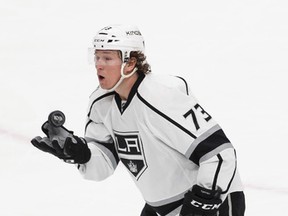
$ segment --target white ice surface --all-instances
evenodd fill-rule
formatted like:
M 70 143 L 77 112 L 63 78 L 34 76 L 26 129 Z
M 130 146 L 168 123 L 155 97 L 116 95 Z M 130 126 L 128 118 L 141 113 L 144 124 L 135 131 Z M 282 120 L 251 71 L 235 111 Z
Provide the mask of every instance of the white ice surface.
M 128 0 L 118 1 L 32 0 L 0 0 L 0 216 L 54 216 L 63 215 L 76 216 L 115 215 L 138 216 L 144 203 L 139 192 L 123 167 L 119 167 L 114 175 L 105 181 L 97 183 L 83 180 L 73 165 L 64 164 L 59 160 L 34 148 L 30 143 L 30 139 L 37 135 L 41 135 L 40 127 L 50 111 L 57 109 L 63 110 L 67 117 L 67 127 L 79 135 L 83 134 L 84 122 L 89 94 L 96 88 L 97 82 L 94 69 L 87 61 L 87 47 L 91 46 L 91 40 L 98 29 L 113 23 L 132 23 L 138 25 L 145 39 L 148 59 L 154 73 L 176 74 L 185 77 L 191 85 L 194 93 L 202 105 L 220 124 L 237 149 L 241 176 L 246 188 L 247 211 L 246 216 L 288 215 L 287 205 L 288 201 L 287 145 L 288 115 L 287 87 L 288 31 L 288 4 L 286 0 L 202 1 L 136 1 Z

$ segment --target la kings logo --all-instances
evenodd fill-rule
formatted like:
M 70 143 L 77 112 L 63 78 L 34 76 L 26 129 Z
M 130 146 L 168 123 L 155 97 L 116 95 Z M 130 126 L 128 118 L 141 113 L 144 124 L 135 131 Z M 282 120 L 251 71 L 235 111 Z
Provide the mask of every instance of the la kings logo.
M 147 165 L 143 149 L 143 145 L 139 135 L 138 132 L 132 132 L 126 133 L 116 132 L 114 131 L 117 148 L 119 157 L 120 158 L 122 162 L 130 172 L 131 174 L 135 176 L 136 180 L 138 180 L 146 169 Z

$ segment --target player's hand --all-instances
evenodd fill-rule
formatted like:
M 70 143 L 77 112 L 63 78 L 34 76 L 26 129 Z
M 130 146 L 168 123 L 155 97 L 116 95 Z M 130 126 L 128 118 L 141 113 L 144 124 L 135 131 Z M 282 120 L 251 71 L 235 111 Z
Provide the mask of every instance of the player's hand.
M 221 190 L 211 190 L 201 187 L 197 185 L 193 185 L 192 191 L 187 192 L 185 195 L 183 204 L 182 208 L 180 212 L 180 216 L 216 216 L 220 206 L 222 204 L 222 200 L 220 198 Z
M 69 156 L 65 155 L 63 149 L 65 141 L 68 136 L 73 136 L 73 132 L 68 130 L 64 127 L 63 126 L 59 127 L 55 127 L 47 121 L 45 121 L 41 128 L 44 133 L 46 137 L 37 136 L 31 140 L 31 142 L 34 146 L 42 151 L 49 153 L 61 159 L 65 159 Z
M 43 137 L 37 136 L 31 140 L 31 142 L 34 146 L 42 151 L 49 153 L 61 159 L 63 159 L 67 158 L 64 153 L 63 148 L 61 148 L 57 140 L 52 140 L 52 141 L 47 137 Z
M 52 125 L 48 120 L 42 125 L 41 130 L 45 133 L 46 137 L 42 137 L 38 136 L 32 139 L 31 142 L 34 146 L 42 151 L 49 153 L 69 163 L 78 163 L 80 164 L 88 162 L 91 156 L 91 153 L 89 149 L 85 140 L 73 135 L 73 131 L 67 130 L 63 125 L 56 127 Z
M 40 138 L 42 137 L 38 136 L 31 140 L 32 144 L 39 149 L 45 152 L 47 152 L 63 160 L 68 163 L 72 163 L 83 164 L 89 161 L 91 156 L 91 152 L 87 145 L 86 141 L 84 138 L 80 138 L 76 136 L 68 137 L 65 139 L 63 147 L 59 144 L 59 140 L 55 140 L 57 139 L 51 141 L 48 137 Z

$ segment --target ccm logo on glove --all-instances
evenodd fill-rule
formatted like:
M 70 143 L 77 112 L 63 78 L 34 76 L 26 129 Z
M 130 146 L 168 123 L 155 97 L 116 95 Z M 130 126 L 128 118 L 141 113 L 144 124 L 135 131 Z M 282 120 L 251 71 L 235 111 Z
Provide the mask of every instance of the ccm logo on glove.
M 219 209 L 220 205 L 221 207 L 221 203 L 219 204 L 207 204 L 199 202 L 195 200 L 193 200 L 192 199 L 191 204 L 196 207 L 201 208 L 204 210 L 210 210 Z

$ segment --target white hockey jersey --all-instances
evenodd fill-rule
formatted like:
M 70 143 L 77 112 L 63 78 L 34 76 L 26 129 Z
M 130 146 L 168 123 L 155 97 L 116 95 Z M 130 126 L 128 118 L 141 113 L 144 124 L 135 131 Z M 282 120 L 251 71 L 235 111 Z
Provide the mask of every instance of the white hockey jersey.
M 149 74 L 140 76 L 134 85 L 126 102 L 122 101 L 116 92 L 108 92 L 100 88 L 93 92 L 90 98 L 87 123 L 85 133 L 85 137 L 92 152 L 92 156 L 89 162 L 83 165 L 79 165 L 79 170 L 86 179 L 99 181 L 105 179 L 113 173 L 120 161 L 124 164 L 148 204 L 155 208 L 159 214 L 164 215 L 181 205 L 185 193 L 195 184 L 211 189 L 221 188 L 223 192 L 221 197 L 223 201 L 229 192 L 242 191 L 242 186 L 237 169 L 237 163 L 235 150 L 221 128 L 201 106 L 191 94 L 185 80 L 179 77 Z

